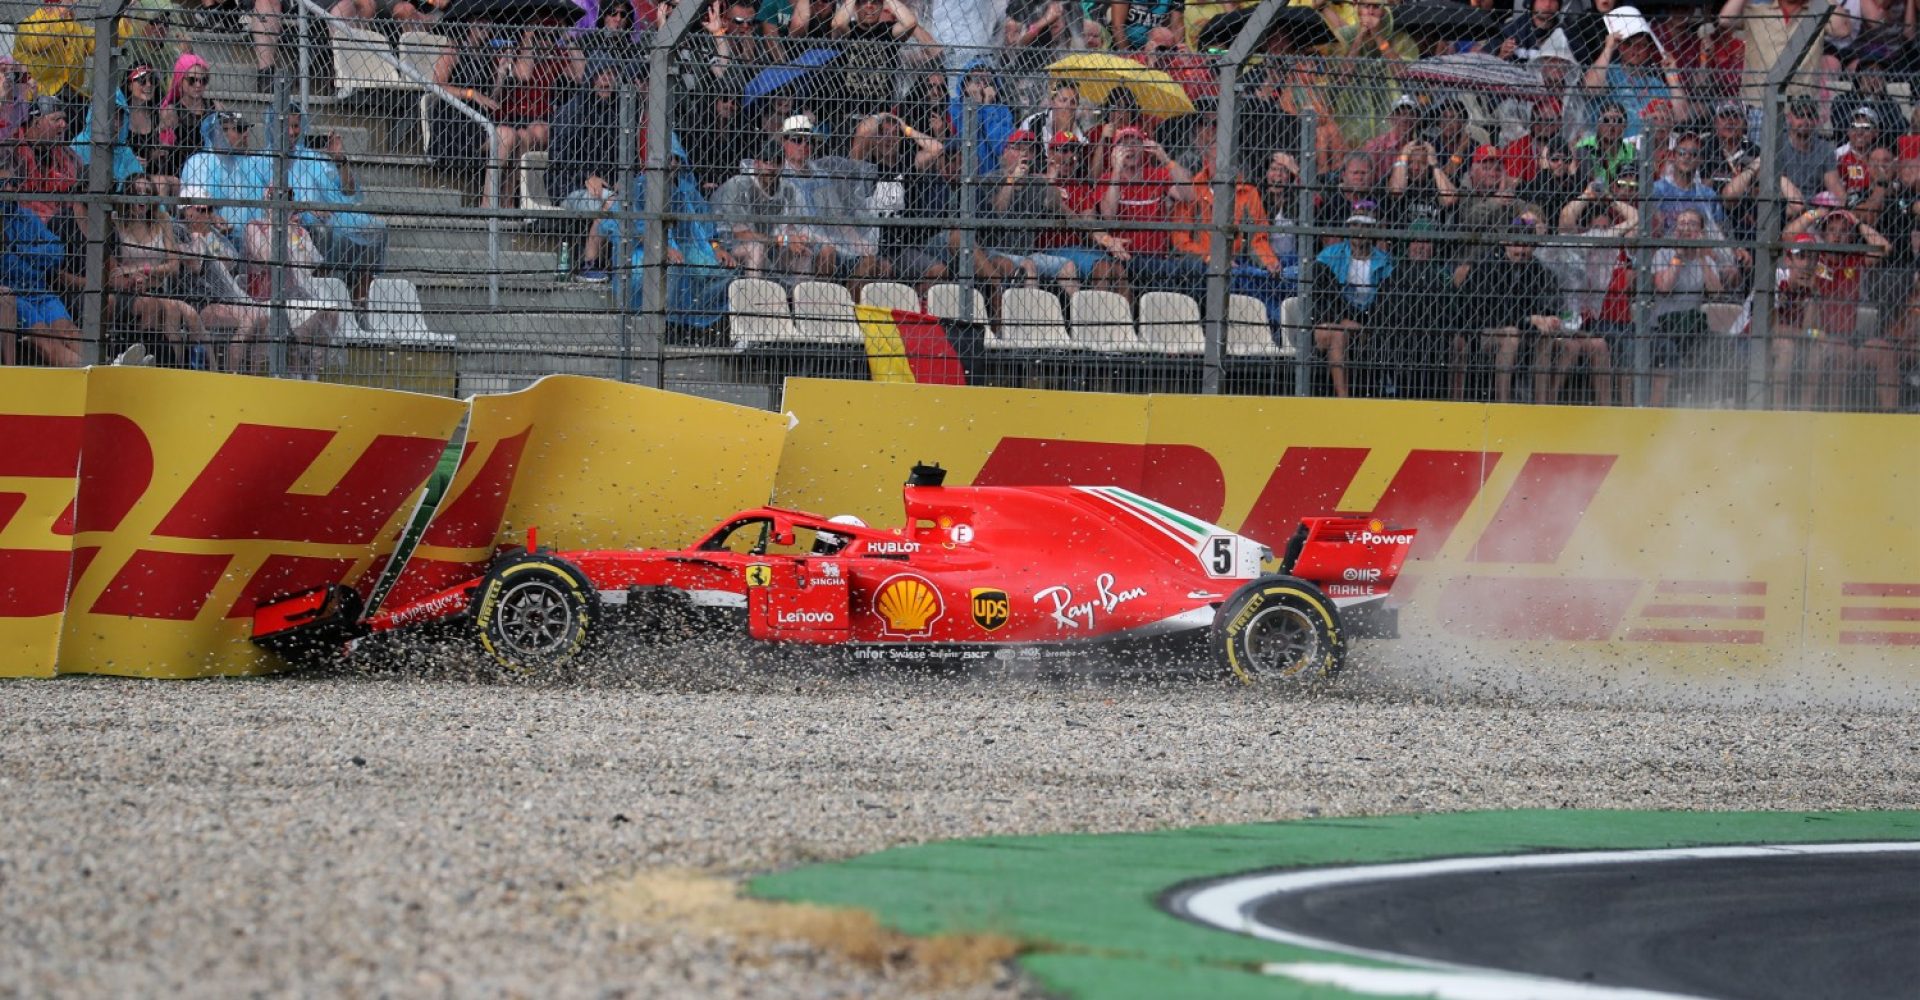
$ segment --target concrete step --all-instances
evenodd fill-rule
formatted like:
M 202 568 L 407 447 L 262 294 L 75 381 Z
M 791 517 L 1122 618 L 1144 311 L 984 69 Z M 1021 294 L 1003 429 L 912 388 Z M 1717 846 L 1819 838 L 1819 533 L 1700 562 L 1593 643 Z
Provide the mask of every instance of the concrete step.
M 407 246 L 389 249 L 386 270 L 398 276 L 461 277 L 481 278 L 490 273 L 499 273 L 504 278 L 538 277 L 551 282 L 554 276 L 553 255 L 532 251 L 503 249 L 495 260 L 485 249 L 432 249 Z
M 487 289 L 484 282 L 434 283 L 417 283 L 424 310 L 430 312 L 456 313 L 493 312 L 520 314 L 541 312 L 586 317 L 614 314 L 606 285 L 549 282 L 542 286 L 513 287 L 503 285 L 503 302 L 497 310 L 487 306 Z
M 478 215 L 424 216 L 393 213 L 383 216 L 388 227 L 390 248 L 410 247 L 440 250 L 486 249 L 488 237 L 488 218 Z M 502 249 L 551 249 L 539 243 L 527 243 L 527 222 L 524 218 L 503 218 L 499 222 Z
M 620 315 L 610 312 L 592 313 L 539 311 L 436 313 L 428 311 L 429 326 L 437 332 L 455 334 L 463 351 L 577 351 L 589 353 L 616 351 L 620 340 Z M 628 337 L 638 343 L 637 322 Z

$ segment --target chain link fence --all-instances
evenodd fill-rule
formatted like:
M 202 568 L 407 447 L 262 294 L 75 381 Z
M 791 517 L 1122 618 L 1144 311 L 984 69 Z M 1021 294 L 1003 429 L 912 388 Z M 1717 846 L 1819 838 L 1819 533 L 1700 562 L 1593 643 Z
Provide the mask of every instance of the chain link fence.
M 149 363 L 464 394 L 515 388 L 552 371 L 594 374 L 768 406 L 787 374 L 1101 390 L 1873 411 L 1913 410 L 1919 391 L 1911 313 L 1920 150 L 1912 119 L 1913 45 L 1902 28 L 1812 4 L 1656 4 L 1603 14 L 1576 0 L 1468 5 L 1444 0 L 1303 4 L 896 0 L 662 2 L 261 0 L 241 6 L 145 0 L 121 11 L 48 3 L 15 12 L 1 105 L 6 364 Z

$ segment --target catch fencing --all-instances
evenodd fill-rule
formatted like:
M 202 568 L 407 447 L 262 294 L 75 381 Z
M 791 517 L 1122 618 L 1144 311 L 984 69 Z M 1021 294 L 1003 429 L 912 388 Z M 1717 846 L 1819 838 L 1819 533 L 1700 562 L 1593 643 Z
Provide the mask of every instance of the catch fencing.
M 1794 23 L 1771 70 L 1746 70 L 1734 40 L 1760 44 L 1747 20 L 1650 7 L 1643 28 L 1570 12 L 1548 31 L 1444 1 L 1287 7 L 1188 3 L 1178 24 L 1161 8 L 1106 24 L 1054 3 L 1014 3 L 1003 32 L 956 24 L 946 5 L 870 0 L 821 5 L 801 29 L 753 5 L 609 6 L 599 27 L 578 27 L 572 5 L 365 5 L 288 0 L 278 16 L 141 3 L 110 18 L 81 11 L 52 57 L 47 22 L 16 25 L 13 50 L 38 89 L 17 123 L 10 253 L 51 232 L 61 251 L 40 288 L 13 282 L 23 332 L 8 363 L 73 363 L 152 354 L 157 363 L 463 394 L 513 389 L 549 372 L 591 374 L 770 406 L 785 375 L 1074 389 L 1714 407 L 1903 410 L 1916 402 L 1908 315 L 1920 170 L 1902 59 L 1866 32 L 1849 59 L 1799 58 L 1826 28 L 1824 1 Z M 88 155 L 64 186 L 46 179 L 64 149 Z

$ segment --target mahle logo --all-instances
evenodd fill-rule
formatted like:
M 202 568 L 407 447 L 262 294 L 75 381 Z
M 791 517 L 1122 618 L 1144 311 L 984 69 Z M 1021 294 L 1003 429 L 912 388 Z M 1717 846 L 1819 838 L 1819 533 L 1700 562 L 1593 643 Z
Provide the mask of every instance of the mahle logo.
M 988 588 L 976 588 L 971 591 L 970 605 L 973 621 L 984 631 L 991 633 L 1005 626 L 1010 619 L 1010 596 L 1003 590 Z

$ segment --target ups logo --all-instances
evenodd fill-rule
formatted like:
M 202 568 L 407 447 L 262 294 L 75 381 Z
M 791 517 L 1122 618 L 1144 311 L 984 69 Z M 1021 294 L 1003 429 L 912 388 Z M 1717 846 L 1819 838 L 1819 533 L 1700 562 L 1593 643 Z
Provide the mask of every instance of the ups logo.
M 976 588 L 971 591 L 971 613 L 973 621 L 984 631 L 993 632 L 1004 626 L 1010 618 L 1010 601 L 1007 593 L 1003 590 L 984 588 Z

